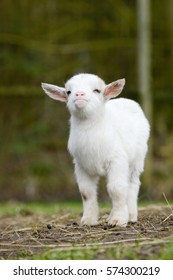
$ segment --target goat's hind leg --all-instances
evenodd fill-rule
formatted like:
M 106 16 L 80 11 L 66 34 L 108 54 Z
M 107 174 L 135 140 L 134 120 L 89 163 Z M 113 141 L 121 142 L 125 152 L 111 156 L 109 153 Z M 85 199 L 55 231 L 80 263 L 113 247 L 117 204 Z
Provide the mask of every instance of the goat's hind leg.
M 129 218 L 129 222 L 133 222 L 133 223 L 137 222 L 138 216 L 138 204 L 137 202 L 138 198 L 138 194 L 140 185 L 141 184 L 136 181 L 137 182 L 130 183 L 128 194 L 128 202 Z
M 116 225 L 117 226 L 126 227 L 128 220 L 129 215 L 128 214 L 127 198 L 128 190 L 128 167 L 126 163 L 127 162 L 123 162 L 119 161 L 118 165 L 117 163 L 112 164 L 108 173 L 108 178 L 107 187 L 109 195 L 112 201 L 112 209 L 110 214 L 108 218 L 108 224 L 112 225 L 112 226 Z
M 141 182 L 140 181 L 140 176 L 143 170 L 143 165 L 144 165 L 143 161 L 141 161 L 141 165 L 139 161 L 138 160 L 138 164 L 131 167 L 130 172 L 128 195 L 128 202 L 129 218 L 129 222 L 133 222 L 133 223 L 137 222 L 138 216 L 138 195 L 140 187 Z

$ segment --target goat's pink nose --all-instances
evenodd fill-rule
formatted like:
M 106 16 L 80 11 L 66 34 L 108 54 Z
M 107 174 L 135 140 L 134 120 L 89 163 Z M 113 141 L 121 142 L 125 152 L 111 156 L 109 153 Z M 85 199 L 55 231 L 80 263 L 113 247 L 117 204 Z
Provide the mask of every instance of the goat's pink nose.
M 76 95 L 77 97 L 81 97 L 85 95 L 85 93 L 83 92 L 77 92 Z

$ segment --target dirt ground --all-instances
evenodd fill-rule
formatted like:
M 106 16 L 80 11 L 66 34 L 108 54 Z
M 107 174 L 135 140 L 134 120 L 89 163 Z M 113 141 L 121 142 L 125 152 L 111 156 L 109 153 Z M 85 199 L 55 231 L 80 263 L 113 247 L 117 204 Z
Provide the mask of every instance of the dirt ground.
M 83 248 L 86 249 L 100 249 L 98 254 L 95 255 L 95 258 L 100 259 L 108 258 L 104 254 L 104 248 L 116 248 L 121 245 L 134 246 L 141 246 L 139 258 L 144 259 L 148 258 L 153 252 L 157 253 L 164 244 L 173 242 L 173 213 L 171 207 L 158 207 L 154 208 L 144 208 L 139 210 L 139 221 L 135 224 L 130 224 L 125 228 L 113 227 L 109 227 L 106 222 L 107 213 L 102 211 L 101 216 L 100 225 L 95 227 L 81 226 L 79 225 L 80 219 L 80 215 L 70 213 L 62 210 L 55 215 L 37 215 L 31 212 L 23 212 L 16 216 L 3 216 L 0 220 L 0 259 L 31 259 L 36 256 L 47 250 L 66 251 Z

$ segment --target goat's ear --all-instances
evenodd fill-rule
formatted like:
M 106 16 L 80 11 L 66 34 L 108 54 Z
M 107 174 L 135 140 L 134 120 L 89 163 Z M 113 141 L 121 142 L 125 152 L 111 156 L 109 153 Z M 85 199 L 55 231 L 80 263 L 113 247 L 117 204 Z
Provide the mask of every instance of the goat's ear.
M 104 96 L 106 100 L 108 99 L 117 97 L 121 92 L 122 91 L 125 84 L 125 79 L 121 79 L 116 81 L 115 81 L 111 83 L 106 86 L 104 92 Z
M 53 99 L 56 100 L 63 102 L 66 102 L 67 101 L 67 97 L 65 88 L 60 87 L 50 84 L 45 83 L 41 83 L 41 85 L 46 94 Z

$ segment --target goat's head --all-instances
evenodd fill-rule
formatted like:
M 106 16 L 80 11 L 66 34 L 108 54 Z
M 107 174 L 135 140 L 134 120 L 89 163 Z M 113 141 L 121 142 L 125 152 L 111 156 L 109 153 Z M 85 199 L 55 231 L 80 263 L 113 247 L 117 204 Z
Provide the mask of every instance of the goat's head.
M 69 79 L 66 83 L 64 88 L 49 84 L 42 83 L 42 87 L 46 94 L 52 98 L 59 101 L 66 102 L 69 110 L 72 115 L 85 116 L 90 116 L 101 108 L 102 108 L 105 102 L 106 101 L 119 95 L 123 88 L 125 83 L 125 79 L 121 79 L 106 85 L 104 81 L 97 76 L 92 74 L 78 74 Z

